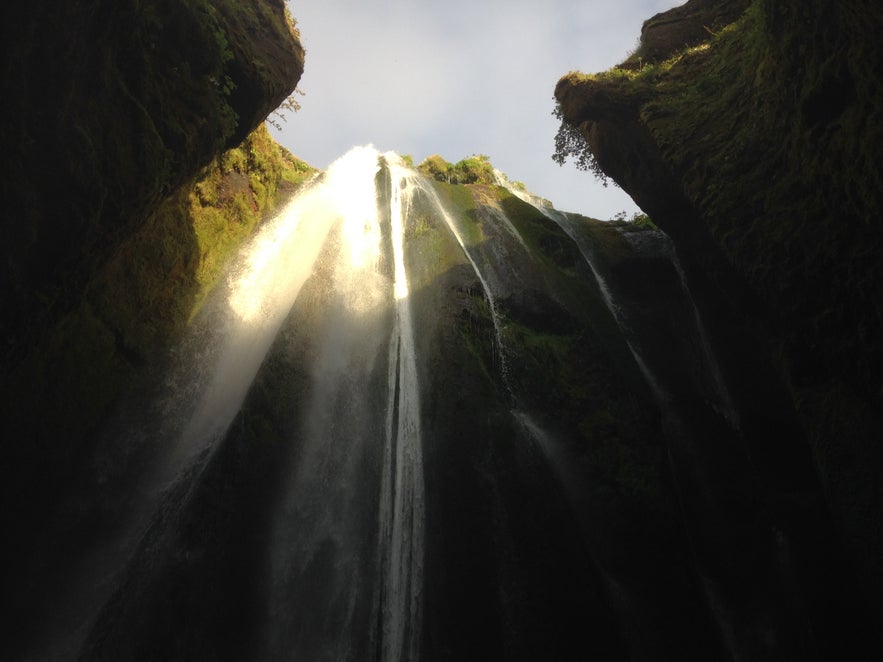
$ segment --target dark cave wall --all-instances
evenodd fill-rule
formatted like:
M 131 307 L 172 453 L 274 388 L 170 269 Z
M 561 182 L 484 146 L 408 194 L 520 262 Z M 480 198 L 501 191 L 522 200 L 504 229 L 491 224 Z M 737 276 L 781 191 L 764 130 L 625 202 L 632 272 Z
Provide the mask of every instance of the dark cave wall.
M 640 49 L 620 66 L 597 75 L 567 74 L 555 87 L 564 122 L 578 130 L 601 170 L 623 187 L 673 240 L 716 334 L 764 358 L 786 393 L 803 430 L 801 443 L 771 441 L 756 449 L 759 460 L 787 468 L 788 444 L 809 454 L 844 548 L 875 623 L 883 623 L 882 570 L 883 420 L 883 231 L 880 224 L 883 181 L 878 155 L 883 145 L 883 89 L 873 64 L 881 59 L 879 40 L 883 11 L 871 2 L 718 2 L 693 0 L 645 22 Z M 737 372 L 739 360 L 731 356 L 728 371 Z
M 308 168 L 280 149 L 260 124 L 293 91 L 304 68 L 304 53 L 294 23 L 281 0 L 175 2 L 170 0 L 124 1 L 89 0 L 75 3 L 5 4 L 0 12 L 3 75 L 0 81 L 0 142 L 7 165 L 0 183 L 4 214 L 0 238 L 2 330 L 0 400 L 3 517 L 10 573 L 38 540 L 41 519 L 87 461 L 101 422 L 116 397 L 152 368 L 191 315 L 209 275 L 217 276 L 216 262 L 229 245 L 207 246 L 206 235 L 217 235 L 219 244 L 241 239 Z

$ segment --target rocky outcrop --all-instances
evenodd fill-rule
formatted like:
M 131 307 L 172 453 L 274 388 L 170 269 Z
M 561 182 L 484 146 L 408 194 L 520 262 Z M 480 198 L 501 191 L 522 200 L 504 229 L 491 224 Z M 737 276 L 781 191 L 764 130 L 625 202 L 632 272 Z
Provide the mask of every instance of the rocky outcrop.
M 738 19 L 750 3 L 750 0 L 693 0 L 685 4 L 654 16 L 646 21 L 642 27 L 640 48 L 630 61 L 643 64 L 657 62 L 665 59 L 674 53 L 688 47 L 694 46 L 706 41 L 711 34 Z
M 691 2 L 646 21 L 638 51 L 619 67 L 597 75 L 569 74 L 559 81 L 555 93 L 565 125 L 578 132 L 598 167 L 627 191 L 674 241 L 719 338 L 765 360 L 786 390 L 802 429 L 801 439 L 746 437 L 772 492 L 793 478 L 787 459 L 794 448 L 810 459 L 849 562 L 831 566 L 865 590 L 849 605 L 878 625 L 883 621 L 883 578 L 881 502 L 883 487 L 883 269 L 883 233 L 879 221 L 883 207 L 883 177 L 877 156 L 883 144 L 879 120 L 883 89 L 872 64 L 882 57 L 878 36 L 883 28 L 883 11 L 868 2 Z M 737 369 L 732 359 L 724 371 Z

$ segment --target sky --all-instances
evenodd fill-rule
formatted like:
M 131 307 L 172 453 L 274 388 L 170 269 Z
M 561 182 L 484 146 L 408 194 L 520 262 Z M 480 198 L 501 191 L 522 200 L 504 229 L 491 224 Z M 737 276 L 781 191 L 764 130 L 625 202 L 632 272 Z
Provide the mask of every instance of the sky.
M 379 150 L 411 155 L 416 163 L 436 153 L 452 163 L 474 154 L 487 154 L 496 167 L 560 209 L 606 220 L 622 210 L 630 215 L 638 210 L 631 198 L 611 182 L 606 188 L 570 163 L 561 168 L 551 159 L 559 121 L 552 116 L 554 84 L 569 71 L 600 72 L 622 61 L 637 45 L 643 20 L 684 2 L 680 0 L 286 0 L 298 26 L 306 53 L 305 71 L 298 85 L 300 111 L 285 114 L 282 132 L 269 128 L 278 141 L 300 158 L 322 170 L 354 146 L 371 144 Z

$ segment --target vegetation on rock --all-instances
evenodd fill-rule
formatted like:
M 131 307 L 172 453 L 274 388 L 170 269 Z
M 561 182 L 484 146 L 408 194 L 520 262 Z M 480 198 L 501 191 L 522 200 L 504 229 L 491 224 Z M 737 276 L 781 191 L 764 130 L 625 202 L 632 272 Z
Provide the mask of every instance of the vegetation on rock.
M 693 0 L 644 23 L 640 48 L 622 64 L 605 73 L 590 75 L 572 72 L 561 79 L 555 91 L 567 139 L 557 147 L 556 159 L 572 155 L 599 169 L 622 186 L 676 243 L 680 257 L 701 286 L 695 293 L 716 311 L 715 325 L 725 334 L 738 330 L 746 344 L 772 362 L 804 430 L 804 451 L 810 456 L 875 620 L 883 619 L 883 558 L 883 523 L 879 514 L 883 452 L 880 446 L 883 405 L 883 243 L 879 220 L 883 211 L 883 171 L 881 167 L 883 88 L 875 63 L 880 61 L 883 10 L 867 2 L 724 2 Z M 780 454 L 793 440 L 780 438 L 756 443 L 759 456 Z M 785 468 L 776 480 L 790 480 Z
M 168 0 L 122 3 L 109 0 L 88 0 L 76 3 L 51 2 L 37 8 L 13 2 L 0 11 L 6 65 L 0 81 L 0 138 L 9 167 L 0 185 L 6 211 L 0 237 L 4 320 L 0 352 L 3 446 L 4 527 L 10 537 L 9 558 L 25 558 L 47 508 L 83 465 L 103 416 L 119 393 L 159 360 L 219 273 L 223 259 L 283 194 L 307 174 L 308 167 L 280 151 L 261 126 L 266 116 L 295 89 L 303 68 L 303 53 L 293 21 L 280 0 L 179 2 Z
M 157 206 L 227 148 L 237 146 L 294 88 L 303 69 L 303 50 L 281 2 L 270 0 L 248 3 L 200 0 L 186 3 L 160 0 L 124 5 L 107 0 L 92 0 L 74 5 L 59 2 L 40 10 L 17 4 L 3 7 L 3 43 L 10 55 L 0 91 L 5 101 L 0 118 L 0 135 L 8 163 L 15 164 L 1 183 L 9 220 L 2 228 L 3 308 L 7 313 L 1 354 L 4 366 L 19 360 L 24 346 L 78 304 L 85 284 L 127 237 L 138 230 Z
M 454 164 L 448 162 L 438 155 L 433 155 L 428 157 L 417 166 L 418 171 L 432 179 L 451 184 L 495 184 L 494 170 L 487 155 L 475 155 L 463 159 Z

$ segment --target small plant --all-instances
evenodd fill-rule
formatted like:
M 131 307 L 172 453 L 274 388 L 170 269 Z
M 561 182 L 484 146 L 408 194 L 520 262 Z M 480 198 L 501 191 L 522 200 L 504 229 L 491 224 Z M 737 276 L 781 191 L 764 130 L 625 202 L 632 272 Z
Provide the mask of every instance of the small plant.
M 451 183 L 451 171 L 453 166 L 437 153 L 424 159 L 417 167 L 418 171 L 425 176 L 434 180 L 446 183 Z
M 561 167 L 571 158 L 577 169 L 591 172 L 604 187 L 608 187 L 609 179 L 598 164 L 594 154 L 583 136 L 577 127 L 569 123 L 564 119 L 560 104 L 556 104 L 552 114 L 562 122 L 555 137 L 555 151 L 551 157 Z
M 287 122 L 286 112 L 296 112 L 300 110 L 301 106 L 296 96 L 305 96 L 304 92 L 298 88 L 295 89 L 271 114 L 265 121 L 278 130 L 282 131 L 282 123 Z
M 461 184 L 493 184 L 495 180 L 493 169 L 490 159 L 487 155 L 474 155 L 460 161 L 453 166 L 452 183 Z
M 437 181 L 452 184 L 492 184 L 496 181 L 493 167 L 488 156 L 479 154 L 468 157 L 454 164 L 449 163 L 439 155 L 432 155 L 419 164 L 418 169 L 422 174 Z
M 612 216 L 611 221 L 613 221 L 630 224 L 637 228 L 649 230 L 657 230 L 659 229 L 653 222 L 648 215 L 642 212 L 634 212 L 630 217 L 625 209 Z

